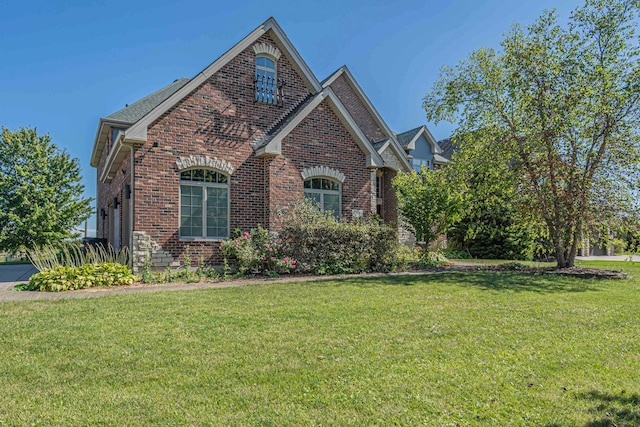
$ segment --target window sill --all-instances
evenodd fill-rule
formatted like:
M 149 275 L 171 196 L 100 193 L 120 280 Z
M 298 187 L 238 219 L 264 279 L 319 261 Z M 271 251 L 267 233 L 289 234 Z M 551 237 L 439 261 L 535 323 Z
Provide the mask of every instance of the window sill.
M 193 242 L 220 242 L 226 239 L 226 237 L 190 237 L 180 236 L 178 241 Z

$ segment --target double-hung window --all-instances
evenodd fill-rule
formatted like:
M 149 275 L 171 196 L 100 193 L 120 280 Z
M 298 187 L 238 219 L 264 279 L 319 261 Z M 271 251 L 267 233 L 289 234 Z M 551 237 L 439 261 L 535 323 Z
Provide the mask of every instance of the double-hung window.
M 229 236 L 229 177 L 220 172 L 204 169 L 191 169 L 180 172 L 180 237 L 191 238 L 225 238 Z
M 331 212 L 336 217 L 341 217 L 341 192 L 340 183 L 331 179 L 318 177 L 316 178 L 310 178 L 304 181 L 304 191 L 305 199 L 311 200 L 317 204 L 321 210 Z

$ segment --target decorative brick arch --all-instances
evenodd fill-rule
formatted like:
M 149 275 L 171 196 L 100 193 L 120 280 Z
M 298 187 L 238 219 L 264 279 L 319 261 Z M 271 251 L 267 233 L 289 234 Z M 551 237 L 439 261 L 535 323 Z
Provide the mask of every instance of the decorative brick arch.
M 345 175 L 339 171 L 325 166 L 316 166 L 309 168 L 304 168 L 301 173 L 303 180 L 306 180 L 313 177 L 326 177 L 331 178 L 340 182 L 340 183 L 344 183 L 345 179 Z
M 281 53 L 279 49 L 265 43 L 258 43 L 253 45 L 253 49 L 256 55 L 261 55 L 265 54 L 271 56 L 277 61 L 278 61 L 281 56 Z
M 232 175 L 234 170 L 233 166 L 228 161 L 214 157 L 213 158 L 202 155 L 194 156 L 180 157 L 176 160 L 176 164 L 179 170 L 184 170 L 190 168 L 211 168 Z

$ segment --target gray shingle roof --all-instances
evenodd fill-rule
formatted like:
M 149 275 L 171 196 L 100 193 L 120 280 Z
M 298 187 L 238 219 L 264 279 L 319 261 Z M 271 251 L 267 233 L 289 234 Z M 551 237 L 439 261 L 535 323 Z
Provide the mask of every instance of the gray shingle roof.
M 186 78 L 182 78 L 175 81 L 169 85 L 145 97 L 106 117 L 106 119 L 134 124 L 161 103 L 172 95 L 185 85 L 190 79 Z
M 438 141 L 438 144 L 441 148 L 443 150 L 441 154 L 444 157 L 449 160 L 451 160 L 453 153 L 460 151 L 458 147 L 454 145 L 450 138 L 449 140 L 449 138 Z
M 380 152 L 379 151 L 389 139 L 385 139 L 375 142 L 372 143 L 372 144 L 376 151 Z
M 255 150 L 265 147 L 282 130 L 292 121 L 293 121 L 300 112 L 320 94 L 320 93 L 314 95 L 310 93 L 308 93 L 295 104 L 279 118 L 268 128 L 263 136 L 255 141 L 252 145 Z
M 403 148 L 406 148 L 407 146 L 420 130 L 423 126 L 420 126 L 416 128 L 396 135 L 397 138 L 399 143 L 401 144 Z

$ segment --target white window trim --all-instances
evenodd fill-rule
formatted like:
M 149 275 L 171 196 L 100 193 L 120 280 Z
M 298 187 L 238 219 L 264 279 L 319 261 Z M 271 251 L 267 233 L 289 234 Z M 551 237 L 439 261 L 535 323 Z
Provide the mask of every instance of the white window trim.
M 222 241 L 230 236 L 230 224 L 231 220 L 230 205 L 230 184 L 231 176 L 222 171 L 209 168 L 190 168 L 179 171 L 181 172 L 194 169 L 203 169 L 213 171 L 227 176 L 227 184 L 203 182 L 180 180 L 179 189 L 178 220 L 178 225 L 179 241 Z M 202 236 L 184 236 L 181 234 L 182 204 L 181 205 L 182 197 L 182 185 L 203 187 L 202 198 L 202 211 L 203 217 L 202 232 Z M 207 224 L 207 218 L 206 211 L 208 195 L 205 187 L 223 188 L 227 189 L 227 225 L 226 236 L 206 236 Z
M 334 195 L 338 194 L 339 200 L 339 205 L 338 218 L 342 218 L 342 182 L 339 181 L 332 177 L 326 176 L 314 176 L 308 178 L 303 181 L 304 194 L 320 194 L 320 208 L 322 212 L 325 212 L 324 203 L 324 194 Z M 314 178 L 321 178 L 329 180 L 338 183 L 338 190 L 326 190 L 320 189 L 304 188 L 304 182 L 305 181 L 313 179 Z

